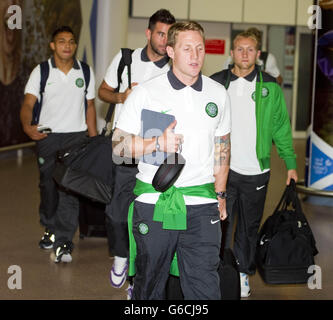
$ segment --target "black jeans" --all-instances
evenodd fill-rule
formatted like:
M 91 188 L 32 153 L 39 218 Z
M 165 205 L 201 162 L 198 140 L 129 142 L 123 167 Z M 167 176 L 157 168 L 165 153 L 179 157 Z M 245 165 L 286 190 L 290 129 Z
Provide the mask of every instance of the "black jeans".
M 242 175 L 230 170 L 227 183 L 227 192 L 228 196 L 226 201 L 228 218 L 228 224 L 225 245 L 226 248 L 231 246 L 234 224 L 237 220 L 236 228 L 234 236 L 234 253 L 239 264 L 239 271 L 250 275 L 255 273 L 256 268 L 255 259 L 255 255 L 257 240 L 257 236 L 264 209 L 268 184 L 270 176 L 270 171 L 263 174 L 255 175 Z
M 69 148 L 74 145 L 81 143 L 86 137 L 86 132 L 76 132 L 72 133 L 51 133 L 44 139 L 36 142 L 37 150 L 37 157 L 40 174 L 40 181 L 39 185 L 40 189 L 40 206 L 39 211 L 41 224 L 55 233 L 58 233 L 58 238 L 56 235 L 56 243 L 62 235 L 62 225 L 65 224 L 67 229 L 67 221 L 63 221 L 62 216 L 70 216 L 72 219 L 72 213 L 76 214 L 76 220 L 78 220 L 78 204 L 76 207 L 77 198 L 73 195 L 68 194 L 64 191 L 59 189 L 53 178 L 53 174 L 55 169 L 57 153 L 60 150 Z M 68 238 L 72 239 L 72 237 L 65 237 Z
M 128 257 L 129 246 L 128 225 L 127 219 L 128 217 L 128 209 L 131 203 L 136 197 L 133 192 L 136 182 L 136 175 L 138 171 L 136 164 L 132 166 L 118 165 L 115 168 L 115 181 L 113 194 L 111 203 L 107 205 L 105 210 L 106 218 L 106 225 L 108 240 L 109 251 L 111 256 Z

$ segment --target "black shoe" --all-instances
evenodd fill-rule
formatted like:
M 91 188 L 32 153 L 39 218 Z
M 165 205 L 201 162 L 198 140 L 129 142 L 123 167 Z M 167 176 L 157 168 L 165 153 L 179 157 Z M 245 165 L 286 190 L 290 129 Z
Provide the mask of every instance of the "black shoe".
M 55 236 L 50 230 L 46 228 L 43 236 L 39 243 L 39 247 L 42 249 L 52 249 L 55 240 Z
M 70 263 L 72 260 L 71 251 L 72 253 L 73 245 L 69 242 L 67 243 L 65 243 L 60 246 L 57 247 L 55 251 L 55 255 L 54 262 L 57 263 L 61 262 Z

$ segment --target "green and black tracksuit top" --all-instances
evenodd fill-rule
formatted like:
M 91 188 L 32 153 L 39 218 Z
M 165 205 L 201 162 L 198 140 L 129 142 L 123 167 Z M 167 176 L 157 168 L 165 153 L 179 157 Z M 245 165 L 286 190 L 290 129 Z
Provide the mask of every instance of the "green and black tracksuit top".
M 288 170 L 292 169 L 296 169 L 296 157 L 293 146 L 292 139 L 292 135 L 289 116 L 282 90 L 277 83 L 275 78 L 264 72 L 256 64 L 254 71 L 257 75 L 255 95 L 256 129 L 257 127 L 256 144 L 256 152 L 261 170 L 270 168 L 271 149 L 273 143 L 275 144 L 279 155 L 284 161 Z M 212 79 L 218 82 L 228 89 L 230 82 L 236 76 L 231 72 L 232 64 L 229 68 L 216 73 L 211 76 Z

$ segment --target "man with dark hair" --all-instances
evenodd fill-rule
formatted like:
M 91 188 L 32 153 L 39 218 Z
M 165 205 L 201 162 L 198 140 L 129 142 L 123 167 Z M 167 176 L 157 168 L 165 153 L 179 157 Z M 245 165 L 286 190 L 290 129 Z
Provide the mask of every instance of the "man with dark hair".
M 32 72 L 25 88 L 25 96 L 20 115 L 24 132 L 33 140 L 36 141 L 38 164 L 40 173 L 40 196 L 41 200 L 39 209 L 41 225 L 45 227 L 45 233 L 39 244 L 41 249 L 49 249 L 54 248 L 55 254 L 54 262 L 71 262 L 72 240 L 78 225 L 79 205 L 77 197 L 57 187 L 52 177 L 55 169 L 57 153 L 60 150 L 65 149 L 84 140 L 88 129 L 89 136 L 97 135 L 96 126 L 96 114 L 94 102 L 95 94 L 95 83 L 93 71 L 89 66 L 85 65 L 85 69 L 90 71 L 90 77 L 89 86 L 85 81 L 85 75 L 83 71 L 83 63 L 75 59 L 74 55 L 77 47 L 74 34 L 69 27 L 62 27 L 54 31 L 50 45 L 53 55 L 48 61 L 37 66 Z M 39 110 L 34 107 L 37 100 L 41 103 L 41 81 L 42 75 L 41 68 L 46 64 L 48 72 L 48 76 L 42 98 L 42 104 Z M 42 127 L 48 128 L 48 133 L 43 132 Z
M 260 54 L 258 41 L 254 34 L 247 31 L 237 35 L 234 40 L 231 55 L 235 64 L 229 66 L 229 69 L 215 73 L 211 78 L 224 85 L 228 91 L 231 103 L 231 155 L 230 168 L 227 185 L 227 210 L 230 222 L 227 233 L 226 246 L 230 246 L 235 213 L 237 216 L 237 225 L 234 237 L 234 252 L 239 264 L 241 284 L 241 297 L 247 297 L 251 294 L 248 275 L 253 275 L 256 269 L 255 258 L 258 231 L 263 213 L 270 173 L 270 161 L 272 145 L 274 143 L 280 157 L 284 160 L 287 170 L 287 178 L 286 182 L 288 186 L 292 178 L 297 182 L 296 161 L 296 156 L 294 151 L 289 117 L 282 91 L 275 78 L 262 71 L 256 62 Z
M 162 9 L 156 12 L 150 17 L 148 27 L 145 32 L 147 39 L 147 44 L 145 48 L 138 48 L 132 52 L 131 76 L 133 81 L 130 89 L 128 86 L 128 77 L 126 67 L 122 74 L 120 85 L 118 82 L 117 72 L 121 57 L 121 51 L 115 56 L 107 70 L 104 80 L 100 86 L 98 94 L 101 100 L 110 103 L 115 103 L 116 106 L 113 117 L 113 128 L 115 128 L 125 101 L 136 85 L 168 71 L 170 67 L 168 63 L 169 59 L 166 54 L 167 33 L 170 27 L 175 21 L 174 17 L 168 10 Z M 134 159 L 131 164 L 125 163 L 117 163 L 115 175 L 115 187 L 113 197 L 111 202 L 106 208 L 106 222 L 108 237 L 110 255 L 114 257 L 114 262 L 110 274 L 111 285 L 117 288 L 122 287 L 126 279 L 128 264 L 128 247 L 129 249 L 127 218 L 129 205 L 134 200 L 133 190 L 135 183 L 135 176 L 138 171 Z M 119 84 L 120 86 L 119 92 L 115 91 Z
M 218 272 L 221 235 L 220 220 L 226 219 L 225 190 L 229 167 L 230 145 L 229 141 L 230 123 L 229 99 L 224 87 L 201 74 L 205 53 L 204 31 L 198 23 L 191 21 L 176 23 L 171 26 L 168 32 L 167 54 L 172 60 L 172 68 L 166 73 L 139 85 L 127 99 L 117 123 L 113 137 L 114 151 L 116 155 L 134 156 L 141 159 L 138 166 L 139 171 L 134 191 L 137 197 L 131 206 L 129 213 L 129 225 L 136 244 L 136 258 L 132 249 L 130 256 L 130 271 L 132 276 L 134 263 L 136 273 L 134 279 L 133 300 L 165 299 L 165 289 L 172 261 L 176 255 L 182 291 L 186 300 L 220 300 L 220 290 Z M 155 190 L 152 184 L 153 178 L 159 167 L 141 160 L 157 151 L 173 153 L 181 150 L 186 162 L 185 166 L 173 186 L 161 193 Z M 174 119 L 164 131 L 151 138 L 143 138 L 140 134 L 144 125 L 143 110 L 151 114 L 158 114 L 160 118 Z

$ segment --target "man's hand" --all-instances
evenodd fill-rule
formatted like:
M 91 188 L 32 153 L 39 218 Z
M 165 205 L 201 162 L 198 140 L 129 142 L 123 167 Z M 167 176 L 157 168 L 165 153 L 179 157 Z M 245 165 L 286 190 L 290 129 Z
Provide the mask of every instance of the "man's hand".
M 177 152 L 184 139 L 183 135 L 179 134 L 175 134 L 173 130 L 176 126 L 178 121 L 174 120 L 165 130 L 162 135 L 158 138 L 158 141 L 160 145 L 160 150 L 166 152 L 170 153 L 173 152 Z
M 124 92 L 122 95 L 121 102 L 121 103 L 125 103 L 126 100 L 129 95 L 132 91 L 132 89 L 133 87 L 138 85 L 138 83 L 137 82 L 133 82 L 132 84 L 131 82 L 131 88 L 128 87 Z
M 298 178 L 297 173 L 295 169 L 290 169 L 292 170 L 288 170 L 287 177 L 287 179 L 286 184 L 289 185 L 292 178 L 293 179 L 294 179 L 296 183 L 298 180 Z
M 24 131 L 31 139 L 36 141 L 41 140 L 47 137 L 47 135 L 46 133 L 42 133 L 38 132 L 37 127 L 37 125 L 27 125 L 23 126 L 23 128 Z
M 227 218 L 226 203 L 226 199 L 222 199 L 218 197 L 217 200 L 218 198 L 218 209 L 220 214 L 220 218 L 222 221 L 226 219 Z

